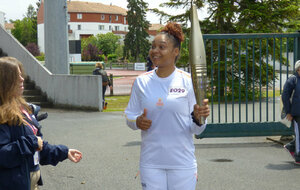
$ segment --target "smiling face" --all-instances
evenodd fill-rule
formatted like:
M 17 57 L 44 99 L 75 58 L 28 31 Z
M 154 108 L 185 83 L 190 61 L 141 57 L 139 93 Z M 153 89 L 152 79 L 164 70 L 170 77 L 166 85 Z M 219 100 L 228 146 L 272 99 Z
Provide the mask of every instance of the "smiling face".
M 175 59 L 179 54 L 179 49 L 174 47 L 174 45 L 170 39 L 164 34 L 160 34 L 156 36 L 152 43 L 151 50 L 150 48 L 149 54 L 150 58 L 154 65 L 158 67 L 158 68 L 169 67 L 174 67 L 175 63 Z

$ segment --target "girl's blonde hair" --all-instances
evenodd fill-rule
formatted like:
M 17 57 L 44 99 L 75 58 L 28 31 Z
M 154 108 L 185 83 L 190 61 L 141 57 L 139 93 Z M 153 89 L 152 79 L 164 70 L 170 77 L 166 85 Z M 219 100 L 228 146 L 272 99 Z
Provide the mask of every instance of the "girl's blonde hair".
M 23 77 L 25 77 L 22 63 L 15 58 L 11 57 L 2 57 L 0 60 L 0 124 L 7 124 L 11 126 L 14 125 L 20 125 L 24 123 L 23 117 L 24 117 L 21 111 L 21 107 L 27 111 L 30 112 L 29 106 L 27 104 L 22 95 L 18 95 L 16 93 L 19 89 L 19 72 L 18 67 L 21 72 Z
M 103 69 L 103 67 L 102 63 L 98 62 L 95 64 L 96 69 L 97 68 Z

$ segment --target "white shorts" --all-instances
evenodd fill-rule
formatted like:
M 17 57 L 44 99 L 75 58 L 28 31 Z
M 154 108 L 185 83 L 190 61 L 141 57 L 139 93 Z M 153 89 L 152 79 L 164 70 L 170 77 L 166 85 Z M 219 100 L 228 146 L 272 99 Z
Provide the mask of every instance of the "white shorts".
M 144 168 L 140 167 L 140 173 L 141 183 L 143 190 L 195 190 L 197 181 L 197 168 L 189 169 L 158 169 Z

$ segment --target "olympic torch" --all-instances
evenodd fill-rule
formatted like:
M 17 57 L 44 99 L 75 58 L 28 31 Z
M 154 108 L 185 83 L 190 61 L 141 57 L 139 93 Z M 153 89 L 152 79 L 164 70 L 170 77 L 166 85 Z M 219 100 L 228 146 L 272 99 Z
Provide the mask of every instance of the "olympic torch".
M 189 52 L 189 60 L 190 62 L 192 79 L 194 91 L 196 99 L 198 105 L 201 105 L 203 100 L 206 96 L 207 78 L 206 56 L 205 51 L 203 39 L 201 31 L 197 13 L 197 8 L 192 2 L 191 11 L 191 17 L 190 15 L 191 22 L 190 37 Z M 203 124 L 205 120 L 203 117 L 199 118 L 199 124 Z

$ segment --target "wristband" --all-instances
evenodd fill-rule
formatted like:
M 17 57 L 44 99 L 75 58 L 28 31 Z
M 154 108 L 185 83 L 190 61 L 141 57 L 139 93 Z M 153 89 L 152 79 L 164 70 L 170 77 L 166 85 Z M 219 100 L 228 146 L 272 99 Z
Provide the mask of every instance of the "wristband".
M 194 115 L 194 110 L 191 114 L 193 122 L 198 126 L 200 127 L 201 125 L 197 119 L 196 119 Z

